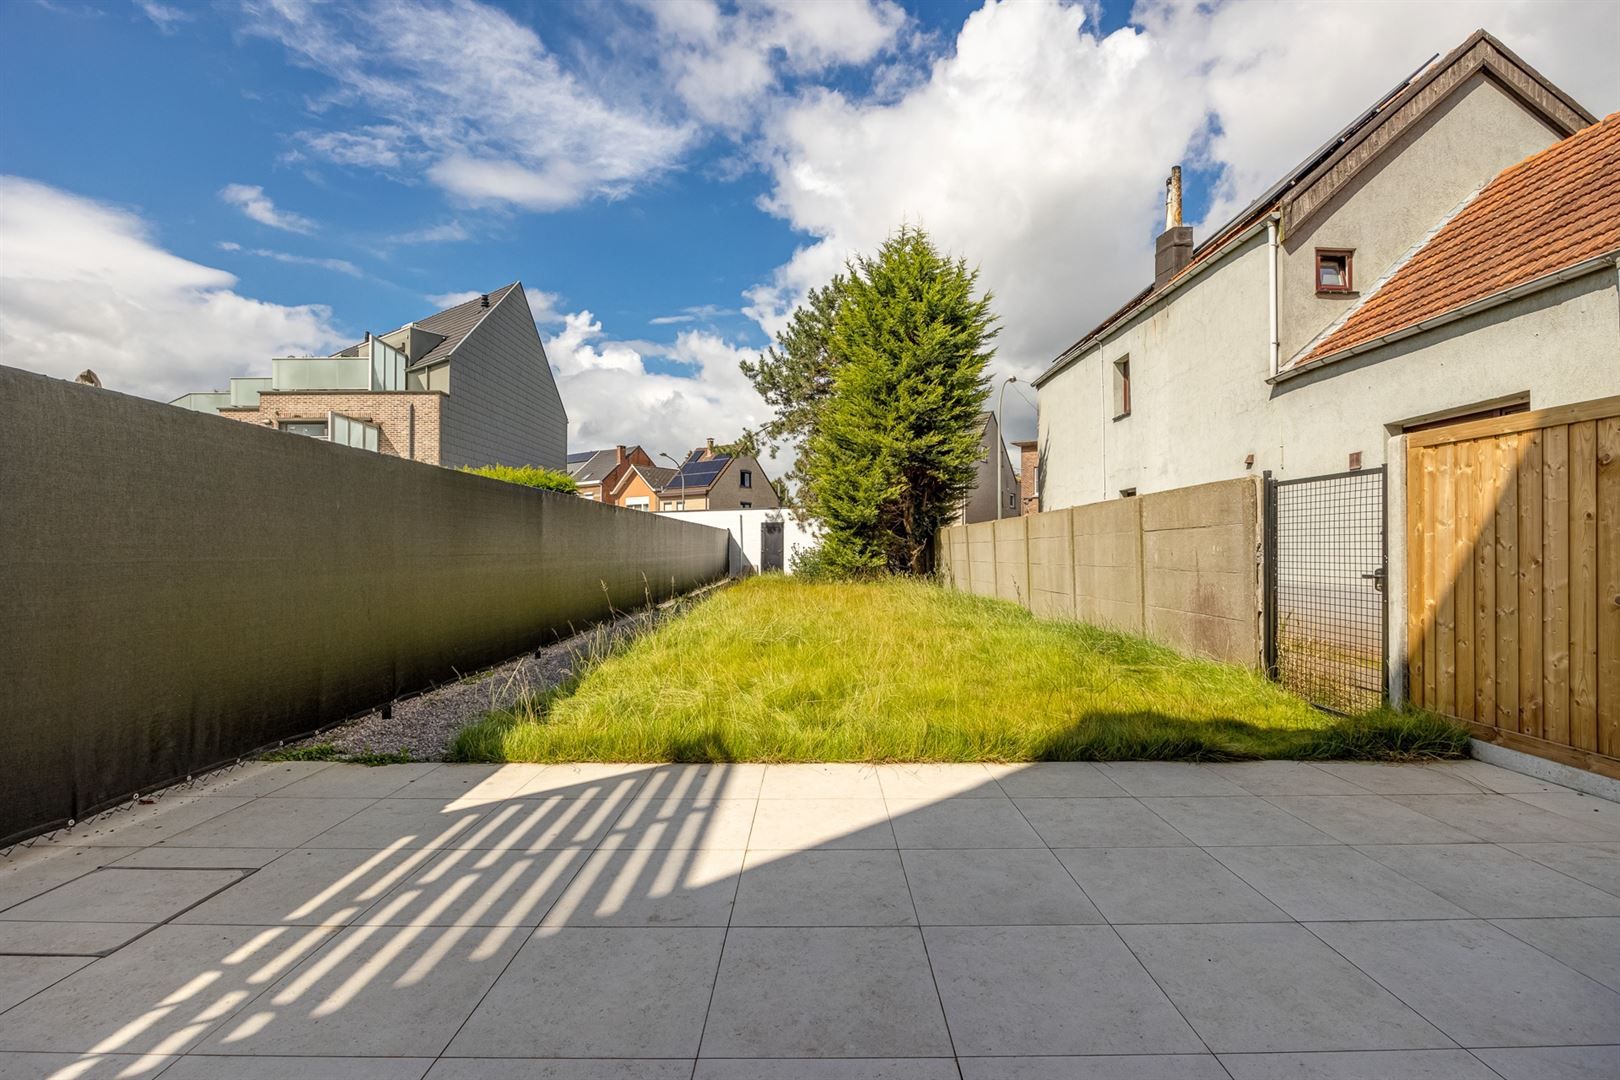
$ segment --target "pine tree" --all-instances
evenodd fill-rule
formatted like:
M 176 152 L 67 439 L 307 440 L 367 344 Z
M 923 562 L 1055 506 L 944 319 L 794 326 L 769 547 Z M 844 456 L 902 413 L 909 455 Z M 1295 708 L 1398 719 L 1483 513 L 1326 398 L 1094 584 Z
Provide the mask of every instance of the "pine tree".
M 930 571 L 935 534 L 954 517 L 974 481 L 982 440 L 981 412 L 989 392 L 986 366 L 994 354 L 990 344 L 996 333 L 990 295 L 975 296 L 978 272 L 941 255 L 921 229 L 908 227 L 886 241 L 875 257 L 853 262 L 834 323 L 830 345 L 840 360 L 806 455 L 805 470 L 816 493 L 826 561 L 832 570 L 849 573 L 884 571 L 919 574 Z

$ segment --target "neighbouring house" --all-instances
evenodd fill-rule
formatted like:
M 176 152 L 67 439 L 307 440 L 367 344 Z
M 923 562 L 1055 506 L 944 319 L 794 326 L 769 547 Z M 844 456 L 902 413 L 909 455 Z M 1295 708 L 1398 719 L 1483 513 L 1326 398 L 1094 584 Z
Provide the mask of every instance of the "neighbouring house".
M 1037 484 L 1039 461 L 1039 440 L 1023 440 L 1013 442 L 1013 446 L 1019 450 L 1019 469 L 1018 473 L 1019 495 L 1019 505 L 1018 514 L 1023 515 L 1041 512 Z
M 766 509 L 780 507 L 780 501 L 770 480 L 756 458 L 750 455 L 730 455 L 716 452 L 711 438 L 705 447 L 692 450 L 658 492 L 657 509 L 661 512 L 731 509 Z
M 652 466 L 654 462 L 642 447 L 618 445 L 612 448 L 569 454 L 567 466 L 569 474 L 576 482 L 578 496 L 614 505 L 620 505 L 612 493 L 634 465 Z
M 1620 168 L 1613 116 L 1599 125 L 1592 115 L 1483 30 L 1382 97 L 1223 228 L 1198 245 L 1180 219 L 1179 169 L 1167 184 L 1166 229 L 1158 239 L 1154 282 L 1066 351 L 1038 379 L 1038 504 L 1051 509 L 1261 472 L 1301 477 L 1381 465 L 1389 437 L 1421 427 L 1620 393 L 1620 312 L 1616 279 L 1620 242 Z
M 567 416 L 521 283 L 517 282 L 380 335 L 367 334 L 364 340 L 329 356 L 272 358 L 270 377 L 231 378 L 228 390 L 183 395 L 172 404 L 281 430 L 441 466 L 536 465 L 559 470 L 566 465 Z
M 661 491 L 677 473 L 676 469 L 647 465 L 637 463 L 629 467 L 618 481 L 611 495 L 612 504 L 633 509 L 652 511 L 657 509 Z
M 820 527 L 793 509 L 777 508 L 761 509 L 682 511 L 680 519 L 711 527 L 728 530 L 729 534 L 728 574 L 733 577 L 772 572 L 793 573 L 797 559 L 815 549 L 820 537 Z
M 1019 482 L 1001 437 L 999 423 L 994 413 L 987 411 L 980 414 L 982 454 L 978 462 L 975 481 L 963 501 L 952 524 L 969 524 L 1006 517 L 1018 517 Z

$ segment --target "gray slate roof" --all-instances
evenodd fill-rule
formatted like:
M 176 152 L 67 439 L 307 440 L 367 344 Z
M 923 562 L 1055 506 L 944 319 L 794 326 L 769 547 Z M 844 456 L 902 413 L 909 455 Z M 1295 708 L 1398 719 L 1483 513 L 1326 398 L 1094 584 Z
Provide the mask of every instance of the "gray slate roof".
M 589 452 L 582 460 L 575 462 L 575 455 L 570 455 L 568 466 L 570 474 L 579 484 L 599 484 L 617 464 L 616 447 Z
M 518 281 L 487 294 L 490 308 L 483 307 L 481 296 L 415 321 L 416 325 L 426 331 L 443 336 L 444 340 L 426 354 L 410 363 L 412 368 L 420 368 L 448 358 L 486 314 L 512 291 L 521 287 Z M 338 356 L 359 356 L 363 343 L 358 343 L 331 355 Z

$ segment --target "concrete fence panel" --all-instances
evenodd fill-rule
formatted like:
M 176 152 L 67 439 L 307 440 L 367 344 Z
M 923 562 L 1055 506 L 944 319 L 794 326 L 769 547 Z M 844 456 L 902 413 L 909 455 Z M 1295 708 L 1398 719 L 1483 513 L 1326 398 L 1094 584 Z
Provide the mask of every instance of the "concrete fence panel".
M 0 367 L 0 728 L 6 751 L 0 770 L 0 843 L 86 816 L 129 797 L 525 651 L 584 624 L 724 576 L 729 542 L 725 532 L 335 445 Z
M 1246 478 L 945 530 L 940 539 L 941 578 L 952 587 L 1020 602 L 1040 618 L 1069 618 L 1145 635 L 1183 650 L 1253 667 L 1261 664 L 1260 491 L 1257 479 Z M 968 566 L 955 553 L 967 554 Z

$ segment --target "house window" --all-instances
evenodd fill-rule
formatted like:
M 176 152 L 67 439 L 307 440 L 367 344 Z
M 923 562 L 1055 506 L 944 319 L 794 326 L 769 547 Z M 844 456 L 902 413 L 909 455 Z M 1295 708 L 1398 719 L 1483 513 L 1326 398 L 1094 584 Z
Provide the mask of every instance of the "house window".
M 752 503 L 748 501 L 740 501 L 740 508 L 745 509 L 752 508 Z
M 1316 249 L 1316 291 L 1320 294 L 1349 293 L 1353 290 L 1352 273 L 1353 250 Z
M 1131 415 L 1131 376 L 1129 355 L 1114 361 L 1113 392 L 1114 416 L 1116 420 Z
M 752 484 L 752 475 L 751 470 L 740 470 L 740 486 L 743 488 L 751 488 Z
M 1129 498 L 1137 496 L 1137 488 L 1133 487 L 1121 489 L 1119 493 L 1122 498 Z
M 627 499 L 625 504 L 627 508 L 636 509 L 645 511 L 650 509 L 650 501 L 649 497 L 631 497 Z
M 278 424 L 279 429 L 285 432 L 315 438 L 324 439 L 328 437 L 328 423 L 324 421 L 283 421 Z

